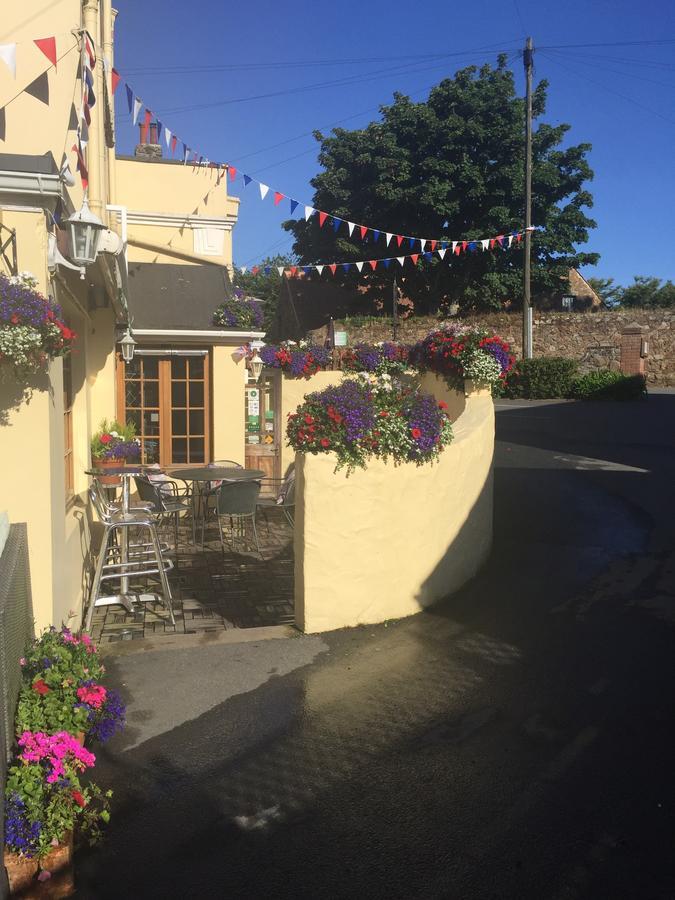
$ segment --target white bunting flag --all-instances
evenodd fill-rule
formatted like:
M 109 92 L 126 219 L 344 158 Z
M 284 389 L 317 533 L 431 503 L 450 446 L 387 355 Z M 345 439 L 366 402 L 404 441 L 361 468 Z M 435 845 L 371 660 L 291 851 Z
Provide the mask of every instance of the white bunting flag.
M 317 272 L 321 275 L 323 271 L 324 267 L 324 265 L 316 265 L 315 268 Z
M 420 239 L 420 247 L 422 253 L 423 251 L 424 253 L 427 242 L 427 240 L 426 239 Z
M 385 244 L 386 242 L 386 246 L 388 246 L 394 234 L 388 233 L 385 234 L 386 239 Z
M 8 67 L 14 79 L 16 78 L 16 43 L 10 44 L 0 44 L 0 58 Z
M 364 262 L 356 262 L 355 264 L 359 272 L 361 272 L 364 264 Z
M 353 233 L 355 227 L 355 223 L 351 222 L 347 222 L 348 226 L 348 231 L 350 237 Z
M 305 208 L 304 216 L 305 214 L 305 221 L 308 221 L 315 211 L 313 207 L 305 205 L 304 210 Z
M 485 251 L 488 249 L 489 245 L 489 239 L 483 239 L 481 240 L 482 250 Z
M 167 128 L 165 128 L 165 139 L 167 150 L 167 152 L 170 148 L 170 146 L 172 134 L 171 130 Z
M 513 240 L 513 236 L 509 234 L 508 239 L 508 247 L 510 248 L 512 244 Z
M 276 267 L 279 275 L 282 276 L 283 276 L 284 272 L 284 266 L 278 266 Z
M 401 257 L 397 257 L 397 260 L 401 266 L 404 266 L 405 261 L 405 257 L 403 256 L 399 256 Z
M 247 266 L 242 266 L 240 269 L 241 274 L 245 274 L 247 270 Z
M 458 241 L 452 241 L 452 252 L 454 253 L 456 248 L 458 244 Z
M 447 250 L 442 248 L 437 251 L 439 256 L 442 261 L 447 251 Z
M 133 124 L 136 125 L 139 114 L 143 105 L 142 100 L 136 97 L 134 98 L 133 117 Z
M 269 186 L 262 183 L 259 183 L 259 187 L 260 191 L 261 199 L 264 200 L 269 190 Z

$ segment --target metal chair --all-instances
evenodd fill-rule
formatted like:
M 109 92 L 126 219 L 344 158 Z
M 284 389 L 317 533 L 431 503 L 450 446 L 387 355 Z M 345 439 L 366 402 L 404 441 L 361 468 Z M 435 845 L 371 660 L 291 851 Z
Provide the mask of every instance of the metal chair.
M 290 526 L 294 527 L 295 489 L 295 470 L 293 468 L 284 479 L 265 479 L 264 486 L 278 487 L 272 496 L 260 497 L 257 502 L 257 509 L 265 515 L 266 524 L 269 534 L 269 522 L 268 511 L 274 509 L 280 509 Z
M 94 609 L 99 606 L 110 605 L 120 605 L 130 613 L 134 613 L 133 596 L 129 592 L 129 579 L 152 575 L 159 576 L 164 604 L 168 610 L 171 622 L 175 626 L 172 597 L 167 575 L 173 566 L 172 561 L 163 558 L 161 545 L 158 538 L 153 514 L 139 510 L 132 511 L 126 514 L 119 512 L 109 512 L 101 502 L 96 489 L 92 486 L 89 490 L 89 498 L 104 527 L 104 532 L 100 547 L 91 588 L 85 626 L 85 630 L 90 632 Z M 120 580 L 120 593 L 116 595 L 103 595 L 99 593 L 102 582 L 111 579 Z M 134 529 L 147 532 L 150 541 L 132 541 L 130 537 Z M 145 594 L 145 602 L 157 599 L 156 594 Z M 119 532 L 121 536 L 120 543 L 114 542 Z
M 152 512 L 161 522 L 164 518 L 173 517 L 175 545 L 175 551 L 178 552 L 178 518 L 183 513 L 193 513 L 193 507 L 191 499 L 178 497 L 172 494 L 165 494 L 160 485 L 152 482 L 144 476 L 134 476 L 136 487 L 141 500 L 151 505 Z M 196 541 L 196 537 L 194 515 L 191 515 L 193 545 Z
M 200 488 L 199 492 L 197 508 L 199 517 L 201 521 L 201 545 L 203 550 L 204 542 L 204 535 L 207 523 L 209 512 L 209 501 L 215 497 L 223 481 L 221 480 L 214 480 L 216 481 L 203 482 Z M 241 469 L 244 467 L 239 463 L 228 459 L 224 460 L 214 460 L 207 464 L 207 468 L 226 467 Z
M 228 519 L 232 542 L 230 546 L 234 547 L 235 535 L 243 539 L 245 535 L 245 523 L 248 518 L 251 522 L 257 553 L 263 558 L 259 543 L 255 519 L 257 502 L 260 491 L 260 481 L 241 481 L 239 482 L 223 482 L 218 490 L 216 508 L 221 544 L 224 548 L 225 542 L 223 520 Z

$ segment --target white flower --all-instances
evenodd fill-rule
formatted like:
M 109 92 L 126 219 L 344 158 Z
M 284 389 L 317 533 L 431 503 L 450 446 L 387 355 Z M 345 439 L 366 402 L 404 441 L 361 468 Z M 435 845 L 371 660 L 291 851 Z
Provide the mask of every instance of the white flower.
M 119 437 L 119 434 L 115 431 L 110 431 L 109 434 L 113 437 Z

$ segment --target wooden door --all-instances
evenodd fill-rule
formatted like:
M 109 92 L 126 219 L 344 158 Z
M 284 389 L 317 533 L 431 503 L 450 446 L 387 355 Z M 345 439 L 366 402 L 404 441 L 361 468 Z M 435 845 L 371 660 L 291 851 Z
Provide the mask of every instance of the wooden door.
M 267 477 L 276 479 L 280 478 L 279 433 L 278 406 L 277 402 L 279 381 L 278 374 L 262 375 L 257 383 L 247 384 L 245 390 L 245 464 L 247 468 L 259 469 L 265 472 Z
M 133 422 L 141 442 L 142 462 L 148 464 L 156 462 L 163 466 L 187 464 L 202 464 L 210 461 L 210 420 L 209 357 L 202 353 L 183 354 L 175 351 L 170 355 L 144 354 L 141 349 L 130 364 L 118 359 L 118 419 Z

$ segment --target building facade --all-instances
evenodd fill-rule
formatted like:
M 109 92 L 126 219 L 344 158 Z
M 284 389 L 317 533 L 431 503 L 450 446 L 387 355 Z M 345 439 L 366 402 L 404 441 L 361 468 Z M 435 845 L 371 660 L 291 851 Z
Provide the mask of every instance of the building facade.
M 71 355 L 52 360 L 44 372 L 25 381 L 0 360 L 0 510 L 7 510 L 11 522 L 27 522 L 36 623 L 79 626 L 91 568 L 92 520 L 87 498 L 90 439 L 102 419 L 123 418 L 135 421 L 146 458 L 169 466 L 227 458 L 244 463 L 246 370 L 239 346 L 262 333 L 224 330 L 211 325 L 213 310 L 231 292 L 232 230 L 237 220 L 238 200 L 227 193 L 227 180 L 215 170 L 165 160 L 151 128 L 133 157 L 116 155 L 113 85 L 115 11 L 108 0 L 60 0 L 48 5 L 28 0 L 21 4 L 6 4 L 0 25 L 0 48 L 15 46 L 16 69 L 0 63 L 0 271 L 9 276 L 27 270 L 37 279 L 39 290 L 60 304 L 66 324 L 78 334 Z M 106 228 L 96 261 L 81 272 L 70 263 L 64 219 L 83 206 L 84 189 L 74 150 L 81 140 L 89 207 Z M 135 359 L 125 367 L 119 352 L 119 339 L 129 326 L 137 343 Z M 83 78 L 89 78 L 95 99 L 86 127 L 82 120 Z M 56 66 L 34 42 L 45 34 L 55 36 Z M 96 62 L 85 72 L 86 40 Z

